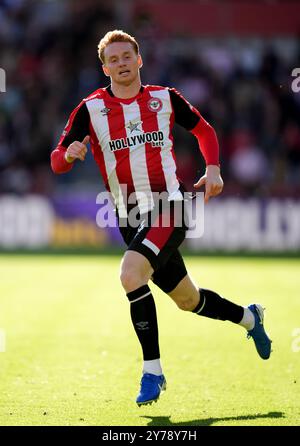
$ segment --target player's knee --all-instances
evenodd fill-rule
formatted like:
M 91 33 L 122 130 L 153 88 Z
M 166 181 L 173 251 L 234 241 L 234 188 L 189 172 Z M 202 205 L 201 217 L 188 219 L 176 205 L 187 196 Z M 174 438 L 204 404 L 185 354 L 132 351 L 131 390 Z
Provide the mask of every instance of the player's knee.
M 125 291 L 128 292 L 133 291 L 143 285 L 145 285 L 144 280 L 142 276 L 136 269 L 132 268 L 128 269 L 122 269 L 120 276 L 121 283 Z
M 197 304 L 197 301 L 195 304 L 195 300 L 191 297 L 184 296 L 176 300 L 176 305 L 177 303 L 178 308 L 184 311 L 193 311 Z

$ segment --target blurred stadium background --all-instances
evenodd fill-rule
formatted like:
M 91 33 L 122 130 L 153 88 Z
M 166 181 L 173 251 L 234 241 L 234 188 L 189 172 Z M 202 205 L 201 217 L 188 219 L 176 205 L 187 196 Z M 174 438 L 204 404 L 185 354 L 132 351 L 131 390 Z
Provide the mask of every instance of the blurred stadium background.
M 120 27 L 138 38 L 144 62 L 141 74 L 143 83 L 169 85 L 179 89 L 215 128 L 220 141 L 222 170 L 225 183 L 223 195 L 206 206 L 204 238 L 187 240 L 186 249 L 192 252 L 289 252 L 298 256 L 300 245 L 300 101 L 299 83 L 292 75 L 293 70 L 300 66 L 300 3 L 296 1 L 265 0 L 261 1 L 132 0 L 112 1 L 76 0 L 0 0 L 0 66 L 6 72 L 6 91 L 0 92 L 0 251 L 33 250 L 73 250 L 108 251 L 121 246 L 121 240 L 117 229 L 102 229 L 96 226 L 96 216 L 99 209 L 95 196 L 104 188 L 96 166 L 91 156 L 82 164 L 78 162 L 72 172 L 66 175 L 56 176 L 51 172 L 49 159 L 72 109 L 90 92 L 107 84 L 97 57 L 97 44 L 106 31 Z M 204 166 L 195 138 L 180 128 L 174 128 L 175 146 L 180 176 L 189 188 L 203 172 Z

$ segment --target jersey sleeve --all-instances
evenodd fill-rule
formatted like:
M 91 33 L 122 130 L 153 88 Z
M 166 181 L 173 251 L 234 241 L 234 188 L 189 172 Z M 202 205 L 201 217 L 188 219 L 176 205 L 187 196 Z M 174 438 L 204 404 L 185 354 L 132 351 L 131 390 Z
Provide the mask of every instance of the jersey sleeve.
M 198 110 L 193 106 L 174 88 L 170 88 L 169 90 L 176 123 L 182 126 L 196 137 L 198 141 L 200 151 L 205 159 L 206 165 L 219 165 L 219 145 L 216 133 L 213 127 L 203 118 Z
M 82 141 L 89 133 L 89 113 L 85 102 L 81 102 L 72 112 L 60 139 L 59 144 L 67 148 L 72 142 L 77 141 Z
M 190 132 L 197 138 L 200 150 L 205 160 L 206 166 L 211 165 L 215 165 L 220 166 L 219 159 L 219 144 L 217 136 L 215 131 L 213 127 L 202 117 L 201 118 L 198 123 Z
M 201 118 L 199 111 L 193 106 L 174 88 L 169 88 L 169 92 L 174 113 L 175 122 L 189 131 L 193 129 L 198 123 Z
M 72 142 L 77 141 L 82 141 L 85 136 L 89 135 L 89 125 L 90 121 L 88 109 L 87 108 L 85 102 L 82 101 L 72 112 L 63 131 L 58 143 L 57 147 L 52 151 L 51 156 L 51 164 L 52 170 L 56 173 L 63 173 L 67 172 L 72 169 L 74 163 L 68 163 L 65 158 L 65 153 L 68 147 Z

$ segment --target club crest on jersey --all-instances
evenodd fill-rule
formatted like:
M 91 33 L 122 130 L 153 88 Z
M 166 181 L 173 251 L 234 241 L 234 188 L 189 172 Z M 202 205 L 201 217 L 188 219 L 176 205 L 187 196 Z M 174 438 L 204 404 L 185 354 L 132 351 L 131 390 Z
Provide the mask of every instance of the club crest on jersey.
M 153 97 L 147 103 L 148 109 L 153 112 L 159 112 L 162 108 L 163 105 L 161 99 Z

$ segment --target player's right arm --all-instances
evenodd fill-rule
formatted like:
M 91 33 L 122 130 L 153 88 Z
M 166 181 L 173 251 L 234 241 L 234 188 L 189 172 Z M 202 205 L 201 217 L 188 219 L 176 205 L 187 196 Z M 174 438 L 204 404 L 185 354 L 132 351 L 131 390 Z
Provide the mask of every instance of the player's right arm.
M 73 166 L 74 161 L 77 159 L 84 161 L 87 151 L 87 145 L 89 141 L 89 122 L 90 120 L 88 111 L 85 102 L 81 102 L 72 112 L 67 123 L 56 148 L 51 152 L 51 165 L 53 172 L 58 174 L 68 172 Z

